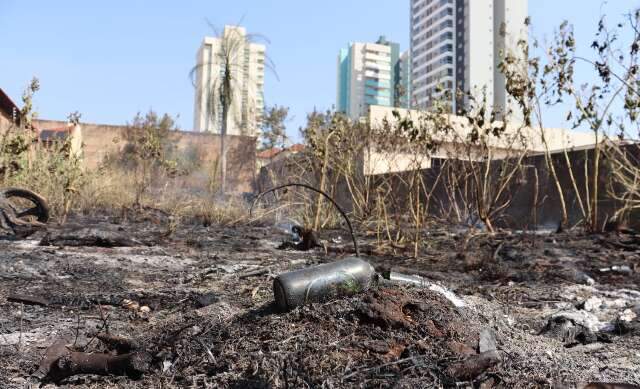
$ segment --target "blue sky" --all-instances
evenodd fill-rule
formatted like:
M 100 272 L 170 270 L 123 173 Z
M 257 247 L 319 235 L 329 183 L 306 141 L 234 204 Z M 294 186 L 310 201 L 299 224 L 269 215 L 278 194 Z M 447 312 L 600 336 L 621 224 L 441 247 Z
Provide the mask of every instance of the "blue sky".
M 266 51 L 275 64 L 279 80 L 272 74 L 266 74 L 265 103 L 289 106 L 293 117 L 288 123 L 288 133 L 296 138 L 299 126 L 304 124 L 307 111 L 330 109 L 335 102 L 336 76 L 336 57 L 339 49 L 351 41 L 373 41 L 383 34 L 391 40 L 399 42 L 403 51 L 409 46 L 409 0 L 234 0 L 230 1 L 214 0 L 153 1 L 133 0 L 88 1 L 84 0 L 0 0 L 0 85 L 18 104 L 23 89 L 34 75 L 40 79 L 42 88 L 34 103 L 41 118 L 64 119 L 69 112 L 80 111 L 87 122 L 118 124 L 129 122 L 138 111 L 154 110 L 180 116 L 178 122 L 183 129 L 191 130 L 193 113 L 193 88 L 188 75 L 195 62 L 195 54 L 203 36 L 212 33 L 206 19 L 216 26 L 241 22 L 249 31 L 265 35 L 271 41 Z M 610 0 L 602 6 L 601 0 L 529 0 L 529 10 L 533 23 L 533 35 L 539 38 L 551 35 L 555 27 L 567 18 L 574 24 L 578 43 L 588 47 L 602 10 L 615 22 L 635 6 L 640 6 L 640 0 Z M 563 126 L 561 116 L 553 114 L 547 121 L 547 126 Z

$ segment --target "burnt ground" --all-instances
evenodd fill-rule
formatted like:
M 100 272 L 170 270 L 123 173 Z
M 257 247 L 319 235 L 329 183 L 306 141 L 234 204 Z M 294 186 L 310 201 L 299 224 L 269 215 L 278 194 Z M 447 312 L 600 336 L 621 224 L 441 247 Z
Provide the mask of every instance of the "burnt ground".
M 153 357 L 150 371 L 137 379 L 115 376 L 76 375 L 57 383 L 63 387 L 109 388 L 184 387 L 324 387 L 328 388 L 373 387 L 584 387 L 578 383 L 615 382 L 640 385 L 640 237 L 622 234 L 601 235 L 503 232 L 494 236 L 449 228 L 435 228 L 425 238 L 428 248 L 421 259 L 412 259 L 400 248 L 373 248 L 373 237 L 359 236 L 365 258 L 379 269 L 419 275 L 447 287 L 464 301 L 465 307 L 456 307 L 440 294 L 424 288 L 382 282 L 373 290 L 348 298 L 306 306 L 283 314 L 273 309 L 272 279 L 281 272 L 336 260 L 350 254 L 348 246 L 304 252 L 278 248 L 284 238 L 268 226 L 183 226 L 171 235 L 157 218 L 124 222 L 108 217 L 77 218 L 22 240 L 0 240 L 0 388 L 55 387 L 53 383 L 39 383 L 32 378 L 47 347 L 65 336 L 77 351 L 104 352 L 106 347 L 94 339 L 95 332 L 104 331 L 134 339 Z M 46 306 L 16 301 L 15 295 L 44 298 Z M 477 353 L 495 348 L 489 362 Z M 479 350 L 479 343 L 491 343 L 494 337 L 496 346 Z

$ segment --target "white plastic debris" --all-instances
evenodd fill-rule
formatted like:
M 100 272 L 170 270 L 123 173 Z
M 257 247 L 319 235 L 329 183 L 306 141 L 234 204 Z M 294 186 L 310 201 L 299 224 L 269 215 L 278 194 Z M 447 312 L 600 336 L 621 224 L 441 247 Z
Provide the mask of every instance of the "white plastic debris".
M 593 312 L 599 310 L 603 303 L 602 299 L 595 296 L 591 297 L 585 301 L 584 306 L 584 310 L 588 311 L 589 312 Z
M 633 271 L 630 266 L 624 265 L 617 265 L 613 266 L 604 268 L 599 268 L 600 272 L 604 273 L 611 272 L 628 275 L 633 273 Z
M 638 317 L 636 313 L 631 309 L 627 309 L 623 311 L 619 318 L 620 321 L 623 321 L 630 322 L 634 320 Z
M 442 295 L 448 300 L 456 307 L 462 307 L 466 306 L 463 300 L 458 297 L 450 290 L 440 285 L 436 284 L 432 284 L 428 286 L 429 290 L 433 291 Z
M 492 329 L 488 328 L 483 328 L 480 333 L 479 336 L 478 349 L 480 353 L 482 353 L 497 350 L 497 345 L 496 334 Z
M 172 366 L 173 365 L 170 361 L 166 360 L 162 362 L 162 369 L 163 373 L 165 373 L 169 371 L 169 370 Z
M 449 289 L 444 287 L 418 275 L 410 275 L 394 272 L 389 272 L 387 279 L 393 282 L 411 284 L 423 287 L 440 294 L 452 303 L 456 307 L 462 307 L 466 306 L 465 302 Z
M 574 324 L 583 326 L 593 332 L 608 332 L 614 329 L 611 323 L 605 322 L 600 321 L 597 316 L 592 313 L 588 312 L 584 310 L 576 310 L 574 311 L 563 311 L 555 313 L 551 315 L 550 320 L 560 317 L 567 319 L 573 322 Z

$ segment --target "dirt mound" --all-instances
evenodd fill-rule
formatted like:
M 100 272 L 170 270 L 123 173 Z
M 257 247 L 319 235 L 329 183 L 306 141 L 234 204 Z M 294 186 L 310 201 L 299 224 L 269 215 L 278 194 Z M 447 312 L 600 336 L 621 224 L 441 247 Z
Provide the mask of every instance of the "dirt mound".
M 385 289 L 373 290 L 364 295 L 347 299 L 302 307 L 285 314 L 277 314 L 270 305 L 239 316 L 229 322 L 213 325 L 206 319 L 192 326 L 198 333 L 185 331 L 176 345 L 179 354 L 176 379 L 205 375 L 207 381 L 217 387 L 294 387 L 309 386 L 351 387 L 357 384 L 368 386 L 392 386 L 400 381 L 408 383 L 420 381 L 422 385 L 445 385 L 460 381 L 460 377 L 451 376 L 459 372 L 448 367 L 475 354 L 478 342 L 478 323 L 469 323 L 467 318 L 447 300 L 435 293 L 424 290 Z

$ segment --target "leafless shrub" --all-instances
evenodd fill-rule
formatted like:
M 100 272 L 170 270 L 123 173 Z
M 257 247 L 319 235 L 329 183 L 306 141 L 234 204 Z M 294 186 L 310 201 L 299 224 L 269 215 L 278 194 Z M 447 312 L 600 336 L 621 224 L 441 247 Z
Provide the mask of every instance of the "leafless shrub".
M 613 29 L 607 27 L 606 17 L 602 17 L 598 25 L 594 40 L 591 44 L 592 54 L 587 56 L 578 53 L 578 46 L 572 26 L 566 21 L 560 25 L 551 44 L 546 47 L 542 55 L 534 56 L 534 51 L 540 48 L 536 40 L 531 46 L 524 41 L 520 41 L 516 50 L 504 54 L 501 70 L 507 77 L 507 91 L 523 111 L 525 123 L 538 129 L 542 144 L 545 145 L 547 166 L 554 180 L 562 207 L 562 226 L 567 226 L 568 208 L 565 198 L 568 191 L 573 192 L 586 229 L 596 232 L 602 228 L 600 208 L 603 198 L 601 174 L 605 171 L 611 171 L 610 179 L 615 181 L 615 185 L 608 185 L 608 194 L 621 202 L 623 209 L 614 212 L 616 217 L 625 215 L 634 192 L 632 176 L 638 164 L 621 149 L 626 143 L 619 140 L 637 138 L 637 134 L 629 135 L 627 126 L 637 129 L 638 97 L 638 63 L 637 58 L 639 45 L 638 24 L 639 12 L 635 10 Z M 593 150 L 585 152 L 584 172 L 577 171 L 569 156 L 570 144 L 562 150 L 564 167 L 553 161 L 549 147 L 548 132 L 544 130 L 544 111 L 553 107 L 558 107 L 566 111 L 566 120 L 573 129 L 589 129 L 593 136 Z M 570 180 L 570 188 L 562 188 L 561 182 L 556 171 L 558 167 L 566 169 Z M 579 81 L 577 69 L 582 66 L 592 70 L 587 79 Z M 519 73 L 513 69 L 527 68 L 526 73 Z M 614 139 L 614 132 L 618 132 L 618 140 Z M 620 188 L 630 187 L 628 191 Z

